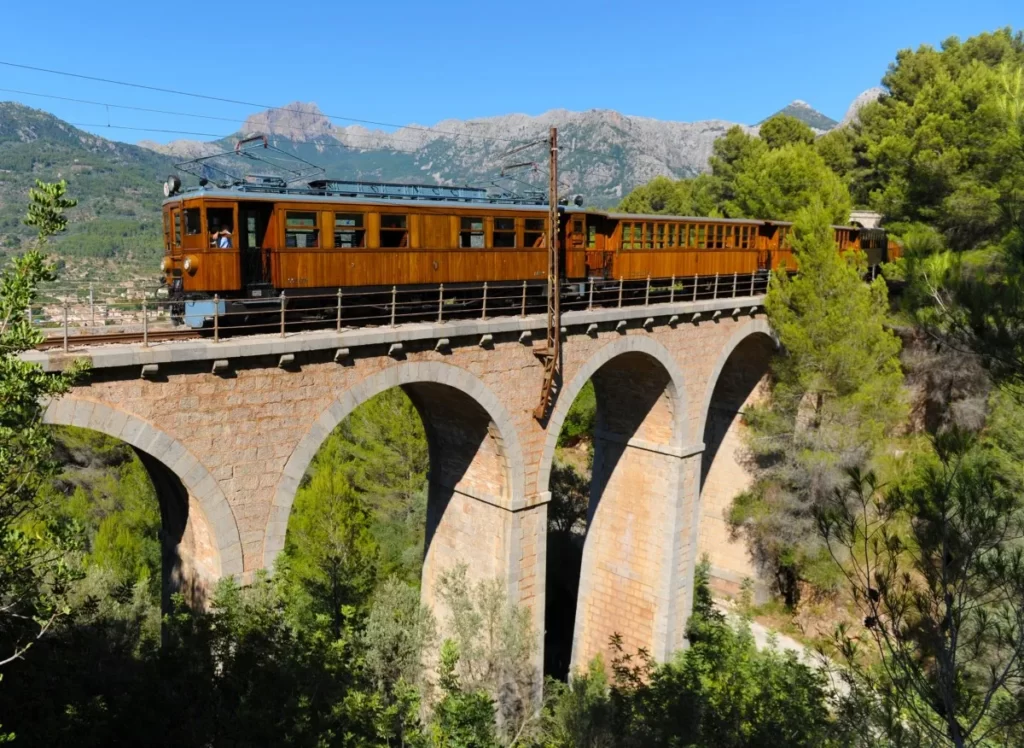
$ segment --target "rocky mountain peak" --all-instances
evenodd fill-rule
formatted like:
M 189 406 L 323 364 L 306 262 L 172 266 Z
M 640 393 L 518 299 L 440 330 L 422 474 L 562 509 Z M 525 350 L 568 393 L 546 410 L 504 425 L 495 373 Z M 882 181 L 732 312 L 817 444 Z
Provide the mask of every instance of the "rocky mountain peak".
M 335 128 L 314 102 L 306 103 L 296 101 L 286 105 L 249 116 L 246 120 L 241 131 L 246 134 L 257 134 L 276 135 L 295 142 L 307 142 L 332 135 Z
M 858 120 L 860 110 L 866 105 L 875 101 L 885 93 L 885 89 L 878 87 L 873 87 L 858 95 L 853 101 L 845 114 L 840 126 L 844 127 Z

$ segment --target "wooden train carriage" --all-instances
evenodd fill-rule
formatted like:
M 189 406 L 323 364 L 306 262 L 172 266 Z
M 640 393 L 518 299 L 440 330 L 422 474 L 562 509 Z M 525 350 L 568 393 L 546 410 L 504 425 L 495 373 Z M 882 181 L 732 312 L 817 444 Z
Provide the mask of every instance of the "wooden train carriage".
M 724 219 L 609 213 L 606 217 L 605 244 L 601 251 L 601 264 L 606 270 L 606 277 L 626 280 L 659 277 L 729 274 L 748 274 L 776 266 L 791 253 L 784 239 L 787 225 L 747 219 Z
M 545 206 L 459 201 L 376 199 L 318 194 L 314 190 L 256 193 L 242 189 L 202 189 L 165 202 L 164 209 L 167 258 L 163 272 L 169 285 L 179 278 L 183 294 L 251 291 L 260 296 L 262 288 L 281 290 L 347 287 L 363 288 L 399 285 L 469 284 L 547 279 L 547 211 Z

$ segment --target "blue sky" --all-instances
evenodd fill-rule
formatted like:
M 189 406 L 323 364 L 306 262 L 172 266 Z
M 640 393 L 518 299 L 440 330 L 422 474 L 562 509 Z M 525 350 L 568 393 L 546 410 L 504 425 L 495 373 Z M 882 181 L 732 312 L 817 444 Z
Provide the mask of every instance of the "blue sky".
M 578 109 L 605 108 L 653 118 L 689 121 L 712 118 L 754 123 L 797 98 L 838 119 L 856 94 L 878 83 L 897 50 L 1009 25 L 1024 28 L 1024 0 L 962 0 L 829 2 L 716 1 L 708 2 L 560 2 L 524 0 L 515 3 L 459 0 L 370 2 L 361 1 L 143 3 L 120 0 L 57 2 L 19 2 L 3 9 L 5 31 L 0 60 L 274 105 L 313 100 L 327 113 L 386 122 L 432 124 L 446 118 L 471 118 L 515 112 L 535 114 L 554 108 Z M 226 121 L 125 111 L 0 91 L 0 100 L 16 100 L 51 112 L 113 139 L 167 141 L 180 134 L 105 129 L 104 125 L 227 134 L 235 130 L 252 108 L 126 88 L 0 66 L 0 88 L 221 117 Z

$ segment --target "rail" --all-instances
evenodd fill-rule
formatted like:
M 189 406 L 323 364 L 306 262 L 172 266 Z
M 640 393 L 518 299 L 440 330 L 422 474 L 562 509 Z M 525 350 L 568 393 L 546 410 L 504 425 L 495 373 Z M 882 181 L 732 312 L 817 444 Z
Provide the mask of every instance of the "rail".
M 517 282 L 407 288 L 398 287 L 352 292 L 342 289 L 329 293 L 305 294 L 295 291 L 258 299 L 246 298 L 244 302 L 260 306 L 243 309 L 232 309 L 239 300 L 216 296 L 206 299 L 208 312 L 186 312 L 183 301 L 156 298 L 155 289 L 144 289 L 134 299 L 98 300 L 95 294 L 61 293 L 59 289 L 47 289 L 48 300 L 33 304 L 26 312 L 31 324 L 47 336 L 38 348 L 64 348 L 127 342 L 149 343 L 182 338 L 205 336 L 214 342 L 243 335 L 272 334 L 283 336 L 311 329 L 396 326 L 411 322 L 439 322 L 544 313 L 548 307 L 544 285 L 525 281 Z M 741 274 L 621 280 L 594 279 L 560 283 L 562 311 L 578 311 L 602 308 L 644 306 L 762 295 L 767 291 L 771 271 L 761 271 L 751 274 Z M 186 313 L 203 327 L 195 329 L 183 323 Z

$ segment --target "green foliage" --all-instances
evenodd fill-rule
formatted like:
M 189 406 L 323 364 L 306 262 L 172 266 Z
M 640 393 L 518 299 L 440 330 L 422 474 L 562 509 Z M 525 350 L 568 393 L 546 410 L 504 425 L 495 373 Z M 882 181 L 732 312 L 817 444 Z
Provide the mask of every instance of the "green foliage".
M 828 167 L 822 157 L 809 144 L 799 142 L 764 151 L 743 171 L 737 175 L 735 186 L 735 199 L 727 203 L 729 216 L 767 218 L 779 220 L 794 220 L 801 210 L 817 199 L 823 207 L 831 224 L 847 224 L 852 206 L 847 188 Z
M 732 626 L 711 606 L 706 563 L 697 575 L 697 597 L 687 633 L 692 645 L 664 665 L 655 665 L 647 653 L 625 654 L 617 637 L 612 642 L 615 655 L 611 685 L 600 661 L 593 663 L 588 673 L 577 673 L 570 685 L 558 687 L 545 710 L 551 746 L 690 746 L 694 748 L 728 746 L 849 746 L 852 735 L 842 733 L 829 711 L 824 674 L 799 662 L 792 653 L 781 653 L 773 649 L 758 650 L 745 623 Z
M 1018 654 L 1024 646 L 1024 624 L 1019 617 L 1021 593 L 1024 588 L 1024 508 L 1018 482 L 1005 480 L 1000 459 L 963 430 L 951 429 L 933 438 L 934 452 L 918 459 L 908 479 L 890 488 L 879 485 L 874 475 L 851 470 L 848 483 L 817 511 L 820 530 L 832 553 L 842 561 L 854 598 L 863 609 L 866 635 L 874 641 L 886 666 L 886 680 L 921 730 L 929 733 L 934 745 L 1000 745 L 1024 723 L 1019 688 L 1024 669 Z M 859 668 L 857 643 L 862 637 L 840 629 L 837 635 L 841 651 L 854 669 Z
M 331 434 L 318 452 L 311 469 L 313 475 L 326 471 L 343 475 L 360 497 L 370 515 L 370 528 L 379 550 L 377 565 L 378 581 L 396 575 L 407 583 L 418 585 L 420 581 L 424 548 L 426 504 L 426 477 L 428 466 L 428 449 L 422 422 L 413 404 L 401 389 L 393 387 L 356 408 Z
M 814 131 L 806 124 L 795 117 L 784 114 L 777 114 L 760 125 L 759 136 L 770 149 L 777 149 L 788 145 L 801 144 L 810 145 L 815 141 Z
M 839 135 L 833 135 L 819 147 L 810 128 L 794 117 L 778 114 L 761 125 L 760 137 L 751 136 L 737 125 L 716 141 L 709 162 L 711 173 L 675 182 L 660 176 L 628 194 L 619 207 L 626 212 L 739 217 L 784 220 L 791 220 L 815 198 L 823 203 L 833 223 L 846 224 L 852 205 L 847 184 L 831 169 L 843 167 L 852 156 L 852 147 Z
M 1024 154 L 1021 150 L 1020 131 L 1011 125 L 1019 119 L 1017 75 L 1024 62 L 1024 38 L 1008 29 L 973 37 L 962 43 L 953 36 L 938 50 L 926 45 L 916 51 L 902 50 L 882 81 L 889 93 L 861 110 L 855 147 L 856 163 L 851 173 L 856 202 L 874 206 L 895 223 L 926 222 L 941 230 L 952 249 L 961 250 L 999 241 L 1013 225 L 1019 226 L 1024 190 Z
M 758 462 L 754 487 L 736 499 L 729 520 L 747 539 L 758 562 L 773 578 L 789 605 L 796 604 L 800 581 L 810 578 L 827 588 L 837 581 L 834 568 L 816 538 L 809 511 L 841 483 L 844 469 L 870 462 L 883 441 L 905 417 L 898 339 L 886 326 L 887 293 L 884 279 L 865 285 L 855 255 L 836 253 L 828 213 L 819 204 L 800 212 L 794 227 L 793 245 L 800 269 L 798 275 L 775 274 L 766 299 L 766 309 L 784 352 L 773 361 L 771 394 L 767 405 L 748 409 L 745 417 L 751 428 L 748 443 Z
M 297 492 L 287 532 L 283 557 L 278 573 L 290 582 L 296 605 L 307 625 L 318 620 L 327 621 L 335 638 L 339 638 L 348 616 L 365 607 L 373 587 L 377 546 L 370 531 L 370 519 L 364 504 L 343 473 L 320 469 Z
M 442 646 L 439 670 L 439 681 L 443 696 L 434 711 L 434 718 L 431 727 L 431 744 L 439 748 L 496 748 L 499 744 L 494 737 L 493 727 L 495 716 L 495 706 L 490 696 L 482 690 L 463 691 L 457 671 L 460 658 L 458 645 L 449 638 Z
M 592 434 L 596 416 L 596 395 L 592 380 L 588 380 L 575 398 L 566 416 L 559 434 L 558 443 L 560 447 L 571 446 Z
M 51 436 L 42 423 L 42 403 L 67 391 L 84 368 L 75 364 L 60 375 L 47 375 L 36 365 L 20 360 L 19 354 L 36 346 L 42 335 L 27 322 L 25 311 L 36 297 L 39 282 L 53 280 L 53 270 L 45 261 L 41 252 L 50 236 L 64 229 L 62 188 L 42 184 L 30 195 L 29 219 L 38 230 L 38 248 L 12 260 L 0 274 L 0 666 L 20 657 L 34 641 L 45 634 L 60 616 L 67 613 L 66 600 L 77 571 L 70 554 L 78 547 L 75 527 L 52 522 L 39 515 L 40 493 L 59 469 L 51 457 Z
M 539 676 L 533 664 L 535 637 L 529 610 L 513 604 L 508 600 L 502 580 L 482 581 L 474 584 L 469 581 L 467 566 L 461 565 L 442 573 L 437 583 L 437 594 L 447 611 L 446 625 L 458 654 L 457 671 L 461 684 L 472 693 L 483 692 L 495 703 L 498 734 L 505 745 L 535 726 L 535 708 L 539 702 Z

